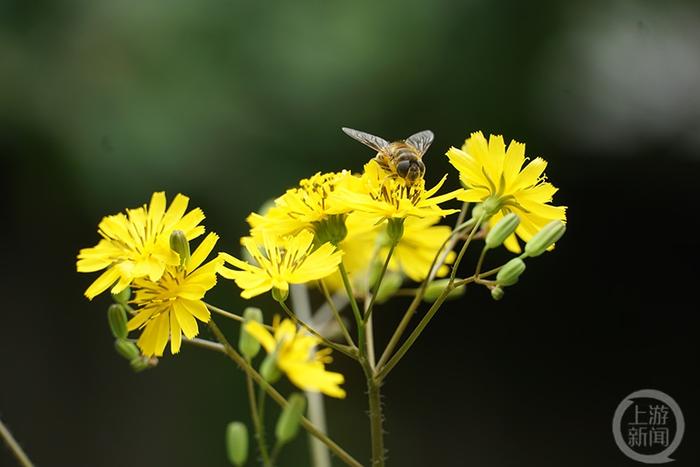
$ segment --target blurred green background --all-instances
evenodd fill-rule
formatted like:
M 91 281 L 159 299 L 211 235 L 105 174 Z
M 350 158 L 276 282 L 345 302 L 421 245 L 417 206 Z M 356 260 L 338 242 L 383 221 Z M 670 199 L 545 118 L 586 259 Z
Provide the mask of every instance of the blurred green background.
M 677 223 L 697 214 L 700 135 L 700 7 L 696 1 L 385 1 L 381 2 L 190 0 L 0 1 L 0 198 L 3 204 L 1 272 L 0 413 L 39 466 L 224 466 L 223 430 L 228 420 L 249 420 L 242 375 L 225 359 L 188 347 L 176 358 L 164 358 L 156 369 L 135 376 L 113 350 L 104 312 L 109 299 L 84 300 L 82 292 L 94 277 L 75 273 L 76 251 L 97 242 L 96 227 L 102 216 L 144 203 L 157 190 L 186 193 L 207 215 L 206 226 L 222 235 L 221 248 L 236 254 L 246 214 L 315 171 L 359 170 L 371 153 L 339 131 L 346 125 L 396 140 L 428 127 L 437 135 L 427 159 L 429 183 L 450 171 L 449 186 L 457 185 L 443 152 L 478 129 L 526 142 L 529 155 L 543 155 L 550 163 L 547 175 L 562 190 L 555 200 L 570 207 L 569 233 L 557 252 L 532 264 L 524 280 L 500 303 L 492 303 L 485 290 L 475 289 L 445 309 L 385 387 L 389 461 L 395 466 L 452 465 L 626 465 L 608 430 L 618 401 L 633 390 L 650 387 L 670 392 L 691 419 L 698 414 L 696 374 L 698 359 L 696 304 L 682 288 L 698 275 L 688 255 L 697 250 L 697 231 L 674 233 Z M 347 375 L 348 400 L 328 402 L 331 434 L 360 460 L 370 457 L 362 373 L 339 356 L 334 367 Z M 690 423 L 677 457 L 680 465 L 697 465 L 697 424 Z M 245 306 L 232 284 L 224 282 L 210 301 L 234 310 Z M 377 315 L 378 342 L 387 339 L 405 301 Z M 302 436 L 286 452 L 284 466 L 307 466 L 306 441 Z M 14 465 L 6 450 L 0 448 L 0 465 Z M 274 303 L 257 300 L 271 317 Z

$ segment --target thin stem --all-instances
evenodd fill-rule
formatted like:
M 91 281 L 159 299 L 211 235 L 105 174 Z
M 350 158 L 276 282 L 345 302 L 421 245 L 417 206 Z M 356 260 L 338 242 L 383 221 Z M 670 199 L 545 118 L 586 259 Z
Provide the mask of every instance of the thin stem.
M 346 341 L 350 347 L 356 347 L 347 327 L 343 321 L 335 304 L 329 292 L 325 283 L 321 280 L 319 281 L 320 287 L 329 306 L 343 334 Z
M 380 380 L 385 377 L 388 373 L 398 362 L 403 356 L 407 352 L 438 310 L 449 294 L 455 287 L 455 277 L 457 269 L 463 257 L 465 252 L 481 223 L 483 215 L 473 226 L 469 235 L 455 262 L 452 267 L 453 268 L 448 285 L 433 304 L 406 341 L 402 345 L 396 353 L 383 366 L 381 361 L 378 365 L 377 374 L 377 378 Z M 462 286 L 474 280 L 474 275 L 468 280 L 460 281 Z
M 393 243 L 390 248 L 386 259 L 384 263 L 379 277 L 372 293 L 370 301 L 365 311 L 364 318 L 364 322 L 368 321 L 372 313 L 376 298 L 380 287 L 387 270 L 390 261 L 397 244 Z
M 362 314 L 361 314 L 346 270 L 343 263 L 341 262 L 338 267 L 340 273 L 354 314 L 357 326 L 358 338 L 358 347 L 360 356 L 363 356 L 365 351 L 365 341 L 364 328 Z
M 474 236 L 474 235 L 480 226 L 484 217 L 483 213 L 476 222 L 472 228 L 453 265 L 452 270 L 450 276 L 450 283 L 453 283 L 455 280 L 459 264 L 460 264 Z
M 484 247 L 479 257 L 475 270 L 474 276 L 476 280 L 478 280 L 480 276 L 480 274 L 483 264 L 484 259 L 488 250 L 486 247 Z
M 332 342 L 320 334 L 309 325 L 297 317 L 288 307 L 285 302 L 278 302 L 287 314 L 297 325 L 302 327 L 308 331 L 311 334 L 320 339 L 323 344 L 346 355 L 351 358 L 356 359 L 357 356 L 353 348 Z
M 309 296 L 307 287 L 303 284 L 293 284 L 290 288 L 290 295 L 294 309 L 301 319 L 310 322 L 316 317 L 312 314 Z M 305 391 L 308 404 L 308 409 L 309 419 L 318 426 L 321 431 L 327 433 L 325 409 L 324 404 L 324 397 L 322 393 L 313 391 Z M 308 435 L 312 464 L 315 467 L 331 467 L 330 453 L 325 445 L 310 435 Z M 273 450 L 273 463 L 281 446 L 278 449 L 277 444 Z
M 16 459 L 22 467 L 33 467 L 33 465 L 29 458 L 12 434 L 3 422 L 0 419 L 0 435 Z
M 284 409 L 288 404 L 287 400 L 276 390 L 272 386 L 267 384 L 260 374 L 246 362 L 246 361 L 230 344 L 212 318 L 209 323 L 210 328 L 219 342 L 223 345 L 226 355 L 259 385 L 264 385 L 266 393 L 279 405 Z M 354 467 L 362 467 L 362 465 L 336 443 L 320 430 L 305 417 L 302 417 L 300 423 L 304 429 L 322 442 L 337 456 L 347 465 Z
M 450 251 L 452 250 L 459 239 L 458 233 L 468 227 L 464 221 L 469 207 L 469 202 L 464 202 L 455 224 L 453 231 L 450 236 L 446 239 L 435 258 L 439 256 L 439 260 L 431 265 L 426 283 L 432 282 L 440 268 L 444 263 Z M 471 219 L 467 222 L 470 222 L 474 219 Z
M 431 307 L 425 316 L 423 317 L 418 325 L 402 345 L 386 364 L 378 368 L 376 378 L 379 381 L 383 380 L 391 370 L 397 364 L 410 348 L 419 336 L 443 303 L 454 286 L 448 285 Z
M 468 221 L 458 224 L 448 238 L 444 240 L 440 248 L 436 254 L 429 270 L 430 272 L 427 279 L 423 281 L 414 298 L 392 336 L 377 364 L 377 368 L 381 368 L 388 360 L 401 338 L 422 300 L 428 285 L 433 276 L 433 272 L 436 272 L 439 268 L 436 263 L 446 245 L 451 244 L 450 248 L 445 251 L 450 251 L 452 247 L 456 242 L 457 234 L 466 228 L 472 227 L 476 220 L 472 218 Z M 457 267 L 453 264 L 453 270 Z M 452 239 L 455 239 L 453 243 Z
M 260 452 L 264 465 L 271 465 L 271 460 L 266 445 L 264 427 L 259 417 L 256 400 L 254 384 L 252 378 L 248 375 L 246 375 L 246 382 L 250 408 L 251 410 L 251 416 L 253 423 Z M 247 362 L 250 366 L 250 361 L 248 358 Z
M 243 323 L 245 322 L 245 318 L 241 316 L 227 311 L 207 303 L 205 303 L 206 306 L 210 311 L 230 319 Z M 274 330 L 271 326 L 262 324 L 268 330 L 272 331 Z
M 373 317 L 370 315 L 365 323 L 365 330 L 367 349 L 367 356 L 368 362 L 372 371 L 374 371 L 376 366 L 375 349 L 373 327 Z
M 279 454 L 281 450 L 284 445 L 278 441 L 276 441 L 272 451 L 271 458 L 271 465 L 275 466 L 274 465 Z

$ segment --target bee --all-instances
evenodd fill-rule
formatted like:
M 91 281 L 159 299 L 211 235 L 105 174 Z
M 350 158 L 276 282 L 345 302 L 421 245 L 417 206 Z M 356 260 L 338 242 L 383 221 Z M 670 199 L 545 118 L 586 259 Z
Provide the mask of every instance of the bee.
M 374 159 L 383 169 L 391 174 L 402 178 L 412 184 L 423 178 L 426 169 L 422 159 L 434 139 L 433 131 L 427 130 L 421 131 L 412 135 L 406 139 L 390 142 L 382 138 L 365 132 L 343 127 L 342 129 L 347 135 L 373 149 L 378 152 Z

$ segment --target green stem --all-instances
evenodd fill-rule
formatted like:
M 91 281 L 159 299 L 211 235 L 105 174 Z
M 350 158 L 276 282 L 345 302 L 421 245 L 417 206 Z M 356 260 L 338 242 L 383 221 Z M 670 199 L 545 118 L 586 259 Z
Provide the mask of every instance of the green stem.
M 451 291 L 456 287 L 453 283 L 446 287 L 438 298 L 433 304 L 414 330 L 391 358 L 385 365 L 378 367 L 376 374 L 376 379 L 381 382 L 408 351 L 415 342 L 444 302 Z M 474 276 L 459 282 L 463 285 L 474 281 Z
M 246 375 L 247 390 L 251 412 L 251 416 L 253 423 L 260 452 L 264 465 L 271 465 L 271 460 L 267 448 L 264 427 L 259 415 L 258 405 L 256 400 L 254 384 L 252 378 L 248 375 Z M 248 358 L 247 362 L 250 366 L 250 361 Z
M 210 320 L 209 325 L 216 338 L 223 347 L 226 354 L 236 364 L 259 385 L 263 385 L 267 394 L 279 405 L 284 409 L 288 404 L 287 400 L 276 390 L 272 386 L 267 384 L 260 374 L 253 368 L 246 361 L 230 344 L 224 335 L 213 320 Z M 319 430 L 318 428 L 305 417 L 302 417 L 300 423 L 304 429 L 322 442 L 337 456 L 347 465 L 354 467 L 362 467 L 362 465 L 330 438 Z
M 33 467 L 33 465 L 29 458 L 12 434 L 3 422 L 0 419 L 0 435 L 16 459 L 22 467 Z
M 205 305 L 210 311 L 225 317 L 241 323 L 245 323 L 245 318 L 212 305 L 205 303 Z M 262 324 L 265 328 L 271 331 L 275 331 L 271 326 Z
M 346 270 L 343 263 L 341 262 L 338 267 L 340 273 L 354 314 L 357 326 L 358 338 L 358 347 L 360 356 L 364 355 L 366 349 L 364 329 L 362 314 L 361 314 Z
M 372 467 L 383 467 L 385 464 L 385 452 L 383 434 L 383 425 L 382 427 L 383 417 L 381 403 L 380 384 L 373 378 L 368 378 L 369 411 L 371 434 L 372 458 Z
M 454 282 L 455 280 L 459 264 L 460 264 L 476 232 L 483 221 L 484 215 L 482 214 L 471 229 L 469 234 L 452 267 L 452 270 L 450 276 L 450 284 Z
M 356 353 L 353 348 L 343 345 L 335 343 L 325 338 L 305 322 L 298 318 L 288 307 L 285 302 L 278 302 L 290 318 L 299 326 L 303 327 L 310 333 L 319 339 L 320 339 L 323 344 L 342 353 L 351 358 L 356 359 L 357 357 Z
M 370 302 L 365 311 L 364 318 L 365 324 L 369 319 L 373 310 L 377 294 L 387 270 L 390 261 L 393 253 L 397 245 L 396 243 L 393 243 L 390 248 L 385 261 L 382 268 L 381 273 L 378 279 L 371 296 Z
M 434 257 L 430 267 L 428 276 L 421 285 L 392 336 L 377 364 L 377 368 L 381 368 L 387 362 L 393 351 L 398 344 L 410 321 L 416 311 L 422 300 L 429 282 L 434 273 L 439 267 L 435 268 L 442 251 L 454 237 L 464 229 L 472 227 L 476 220 L 472 218 L 468 221 L 458 224 L 449 237 L 445 239 Z M 456 270 L 456 263 L 452 268 Z
M 329 307 L 331 310 L 349 346 L 354 348 L 356 347 L 348 329 L 342 319 L 329 292 L 325 283 L 321 280 L 319 283 Z
M 477 281 L 480 277 L 480 275 L 483 264 L 486 254 L 488 250 L 485 246 L 480 255 L 476 266 L 474 276 Z

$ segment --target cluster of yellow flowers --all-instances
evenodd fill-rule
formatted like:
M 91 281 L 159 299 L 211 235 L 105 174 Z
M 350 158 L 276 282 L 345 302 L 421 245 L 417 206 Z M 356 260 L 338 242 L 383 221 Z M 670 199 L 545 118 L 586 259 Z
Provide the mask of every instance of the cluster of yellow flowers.
M 128 331 L 143 330 L 137 342 L 143 356 L 161 356 L 169 341 L 172 354 L 179 352 L 183 335 L 190 340 L 199 334 L 197 320 L 208 323 L 211 310 L 202 298 L 217 283 L 217 275 L 234 281 L 246 299 L 271 291 L 278 301 L 284 302 L 291 284 L 321 284 L 335 290 L 342 287 L 341 267 L 361 293 L 366 293 L 371 272 L 388 261 L 386 269 L 416 282 L 424 281 L 452 228 L 438 224 L 443 217 L 460 211 L 442 206 L 451 200 L 478 203 L 481 219 L 494 225 L 506 214 L 514 212 L 522 222 L 504 245 L 513 252 L 521 251 L 516 235 L 526 242 L 550 220 L 565 220 L 565 208 L 549 205 L 556 190 L 544 177 L 545 161 L 538 157 L 526 164 L 525 145 L 512 141 L 507 149 L 501 136 L 486 138 L 479 131 L 466 140 L 461 149 L 451 148 L 446 155 L 458 171 L 463 187 L 438 195 L 448 175 L 428 190 L 424 179 L 410 182 L 386 170 L 372 158 L 359 175 L 346 171 L 334 173 L 317 173 L 278 197 L 267 211 L 249 215 L 250 234 L 240 241 L 247 251 L 247 261 L 222 252 L 207 262 L 219 239 L 215 233 L 207 234 L 190 256 L 188 243 L 204 234 L 204 214 L 199 208 L 188 211 L 188 197 L 178 194 L 167 209 L 165 193 L 153 193 L 150 204 L 103 218 L 97 230 L 102 238 L 96 246 L 79 251 L 77 268 L 81 273 L 105 270 L 84 292 L 89 300 L 109 289 L 115 294 L 129 287 L 135 292 L 129 303 Z M 317 350 L 321 341 L 289 320 L 275 320 L 273 335 L 261 323 L 249 322 L 243 329 L 260 342 L 294 384 L 302 388 L 316 390 L 335 397 L 344 397 L 342 375 L 324 370 L 330 359 L 326 350 Z M 448 251 L 434 276 L 446 276 L 456 254 Z M 185 247 L 176 248 L 172 242 L 174 232 L 184 238 Z

